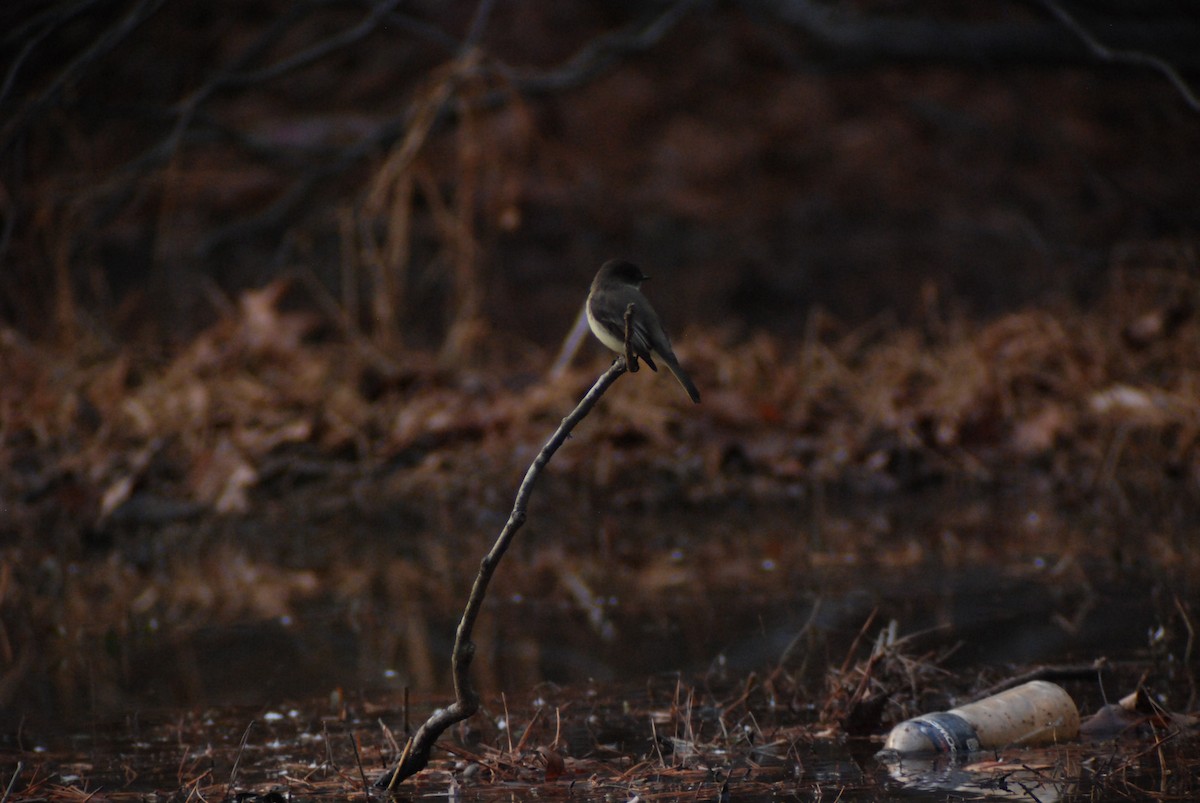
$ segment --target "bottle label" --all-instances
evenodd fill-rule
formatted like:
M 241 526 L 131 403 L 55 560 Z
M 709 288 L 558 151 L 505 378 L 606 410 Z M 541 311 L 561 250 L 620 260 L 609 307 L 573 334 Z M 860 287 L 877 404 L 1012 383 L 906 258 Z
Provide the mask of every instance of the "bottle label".
M 916 727 L 930 742 L 937 753 L 962 754 L 980 751 L 980 740 L 973 726 L 960 716 L 947 712 L 935 712 L 909 720 L 909 724 Z

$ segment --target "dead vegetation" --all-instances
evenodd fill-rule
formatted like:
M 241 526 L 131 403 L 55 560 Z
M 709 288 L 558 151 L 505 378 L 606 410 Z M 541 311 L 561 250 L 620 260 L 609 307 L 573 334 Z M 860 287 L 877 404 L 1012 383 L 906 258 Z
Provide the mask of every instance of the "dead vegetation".
M 948 696 L 948 677 L 930 657 L 914 653 L 893 622 L 877 630 L 867 625 L 840 669 L 829 670 L 824 689 L 809 689 L 785 668 L 732 683 L 715 675 L 689 682 L 677 675 L 658 677 L 613 696 L 593 688 L 544 687 L 517 701 L 500 694 L 443 740 L 429 767 L 404 785 L 403 796 L 445 795 L 488 800 L 530 795 L 586 800 L 715 798 L 752 800 L 792 796 L 861 795 L 869 799 L 898 791 L 937 793 L 1051 788 L 1087 799 L 1120 799 L 1148 794 L 1188 795 L 1195 789 L 1191 774 L 1174 770 L 1196 763 L 1184 747 L 1195 727 L 1194 718 L 1168 713 L 1139 691 L 1087 718 L 1083 743 L 985 756 L 951 765 L 920 757 L 892 767 L 889 777 L 867 766 L 880 741 L 850 731 L 845 716 L 861 689 L 871 687 L 901 710 L 929 710 Z M 171 800 L 216 799 L 261 803 L 336 796 L 392 799 L 369 785 L 370 775 L 397 760 L 404 737 L 383 721 L 394 712 L 335 694 L 326 703 L 290 708 L 183 713 L 170 718 L 140 717 L 73 740 L 71 748 L 50 743 L 9 753 L 18 757 L 6 797 L 14 801 L 143 800 L 147 794 Z M 152 773 L 144 773 L 149 755 L 155 756 Z M 823 710 L 810 703 L 821 698 L 830 701 Z
M 422 687 L 441 676 L 439 654 L 427 642 L 431 620 L 459 609 L 478 553 L 476 534 L 496 531 L 513 486 L 539 444 L 605 359 L 592 356 L 554 382 L 537 378 L 538 363 L 465 373 L 448 371 L 420 352 L 405 352 L 387 382 L 353 342 L 313 335 L 320 313 L 285 308 L 282 285 L 245 294 L 224 318 L 167 362 L 145 362 L 128 350 L 63 354 L 5 331 L 0 361 L 9 380 L 0 389 L 0 481 L 4 500 L 3 639 L 8 700 L 52 665 L 61 700 L 77 700 L 87 685 L 89 646 L 108 642 L 126 657 L 174 629 L 290 616 L 316 599 L 354 606 L 369 598 L 406 613 L 413 627 L 386 637 L 382 621 L 370 619 L 382 655 L 403 652 Z M 717 506 L 804 502 L 808 507 L 837 492 L 889 494 L 934 486 L 998 490 L 1018 488 L 1049 523 L 1056 505 L 1114 512 L 1145 502 L 1173 510 L 1196 493 L 1200 322 L 1191 313 L 1200 285 L 1187 271 L 1130 267 L 1113 273 L 1111 291 L 1092 309 L 1029 310 L 974 324 L 943 313 L 918 329 L 844 327 L 816 312 L 810 338 L 793 347 L 760 335 L 741 343 L 687 331 L 678 338 L 681 355 L 707 392 L 704 406 L 684 412 L 670 385 L 645 372 L 624 378 L 551 465 L 532 512 L 538 531 L 558 531 L 556 542 L 520 550 L 500 593 L 547 589 L 572 601 L 598 635 L 613 627 L 606 609 L 589 600 L 618 597 L 630 617 L 676 592 L 730 594 L 750 583 L 764 596 L 794 593 L 790 578 L 813 567 L 845 565 L 919 566 L 933 556 L 952 565 L 991 560 L 995 547 L 944 534 L 942 544 L 896 542 L 866 530 L 812 532 L 804 550 L 767 531 L 747 541 L 730 518 L 731 537 L 687 544 L 681 560 L 668 539 L 630 545 L 617 520 L 639 510 L 671 510 L 675 524 Z M 1197 567 L 1185 542 L 1165 531 L 1141 536 L 1104 530 L 1057 544 L 1067 568 L 1091 556 L 1129 554 L 1186 574 Z M 1008 544 L 1009 555 L 1026 554 L 1051 532 L 1043 522 Z M 377 533 L 333 542 L 325 533 L 346 526 Z M 120 699 L 122 669 L 101 695 Z M 850 695 L 854 706 L 873 695 L 864 688 Z M 595 518 L 583 528 L 568 511 Z
M 1003 483 L 1021 477 L 1080 495 L 1125 493 L 1169 487 L 1191 496 L 1200 477 L 1197 455 L 1200 323 L 1192 314 L 1200 284 L 1186 269 L 1117 270 L 1110 290 L 1093 309 L 1032 309 L 981 322 L 933 318 L 922 328 L 848 329 L 814 311 L 811 338 L 791 347 L 761 335 L 742 343 L 689 332 L 679 337 L 681 350 L 712 392 L 712 403 L 685 415 L 655 378 L 631 377 L 578 435 L 580 448 L 564 452 L 552 469 L 564 487 L 604 494 L 610 503 L 678 501 L 701 504 L 731 497 L 757 501 L 803 496 L 819 485 L 887 491 L 945 482 Z M 141 361 L 131 349 L 66 355 L 5 330 L 0 355 L 7 381 L 0 391 L 4 497 L 12 502 L 4 528 L 15 539 L 72 539 L 83 529 L 100 538 L 151 520 L 161 524 L 198 515 L 247 513 L 251 499 L 307 472 L 327 475 L 346 459 L 391 492 L 436 511 L 439 501 L 485 509 L 506 491 L 528 448 L 570 403 L 599 363 L 593 359 L 554 383 L 538 377 L 539 361 L 487 371 L 449 372 L 418 351 L 395 358 L 395 375 L 383 379 L 353 342 L 312 337 L 321 315 L 282 307 L 285 284 L 244 293 L 228 315 L 163 364 Z

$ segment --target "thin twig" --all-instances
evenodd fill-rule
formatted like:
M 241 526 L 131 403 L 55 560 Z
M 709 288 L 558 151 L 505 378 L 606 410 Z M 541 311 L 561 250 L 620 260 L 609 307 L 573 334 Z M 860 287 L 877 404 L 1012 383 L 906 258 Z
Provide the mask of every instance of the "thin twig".
M 589 330 L 586 318 L 586 306 L 580 306 L 578 313 L 548 373 L 549 379 L 555 381 L 564 374 L 584 340 Z
M 1114 51 L 1102 44 L 1081 27 L 1057 14 L 1060 23 L 1066 23 L 1083 42 L 1067 39 L 1053 22 L 1005 20 L 979 22 L 924 16 L 860 13 L 851 4 L 823 2 L 819 0 L 738 0 L 750 13 L 767 13 L 801 31 L 841 64 L 861 65 L 902 61 L 926 64 L 1064 64 L 1087 63 L 1090 54 L 1111 61 L 1148 65 L 1164 73 L 1188 98 L 1193 94 L 1179 80 L 1177 71 L 1160 58 L 1135 50 Z M 1163 25 L 1172 25 L 1184 32 L 1181 37 L 1194 32 L 1193 15 L 1158 19 L 1144 14 L 1112 17 L 1110 24 L 1130 47 L 1150 48 L 1163 40 Z M 1194 67 L 1195 48 L 1174 47 L 1175 59 Z M 1053 12 L 1051 0 L 1041 0 Z
M 326 749 L 326 766 L 336 772 L 338 771 L 332 748 L 332 743 L 329 736 L 327 720 L 322 720 L 323 739 Z
M 119 172 L 126 175 L 138 174 L 147 169 L 161 165 L 173 157 L 186 131 L 204 103 L 226 85 L 236 85 L 236 76 L 241 74 L 242 69 L 264 55 L 299 23 L 306 19 L 307 9 L 298 4 L 274 21 L 260 36 L 243 49 L 228 67 L 212 74 L 205 83 L 194 90 L 179 102 L 172 111 L 176 118 L 171 130 L 163 140 L 124 166 Z
M 1097 58 L 1110 63 L 1120 63 L 1148 67 L 1161 73 L 1176 89 L 1193 110 L 1200 111 L 1200 100 L 1174 67 L 1161 58 L 1148 53 L 1132 50 L 1114 50 L 1103 43 L 1054 0 L 1042 0 L 1042 4 L 1065 26 L 1080 39 Z
M 839 675 L 845 675 L 848 671 L 857 652 L 859 644 L 867 631 L 873 623 L 878 613 L 878 608 L 874 608 L 869 615 L 853 640 L 839 671 Z
M 665 760 L 662 754 L 660 740 L 657 733 L 656 724 L 653 716 L 649 717 L 651 729 L 652 742 L 658 757 L 660 766 L 665 769 L 666 767 Z
M 362 40 L 377 29 L 385 16 L 391 13 L 400 0 L 387 0 L 375 4 L 359 23 L 336 33 L 299 52 L 261 69 L 230 74 L 226 75 L 221 81 L 221 85 L 226 86 L 252 85 L 270 80 L 310 64 L 336 51 Z
M 514 755 L 514 748 L 512 740 L 512 723 L 508 708 L 505 694 L 501 691 L 501 700 L 504 713 L 505 734 L 507 739 L 508 753 L 510 760 Z
M 1189 688 L 1189 697 L 1186 710 L 1192 710 L 1195 704 L 1197 695 L 1196 677 L 1192 668 L 1192 657 L 1195 640 L 1195 631 L 1188 611 L 1178 594 L 1173 595 L 1175 605 L 1182 619 L 1188 634 L 1181 664 L 1187 673 Z
M 506 74 L 518 89 L 524 94 L 541 94 L 557 92 L 579 87 L 598 77 L 620 62 L 621 57 L 648 50 L 659 42 L 691 12 L 700 5 L 701 0 L 680 0 L 667 6 L 662 13 L 645 23 L 638 22 L 619 31 L 592 39 L 561 66 L 536 74 L 528 74 L 497 64 L 497 69 Z
M 820 612 L 822 601 L 819 596 L 815 601 L 808 617 L 806 621 L 782 652 L 779 659 L 779 664 L 781 668 L 786 663 L 795 649 L 796 649 L 803 638 L 810 633 Z
M 410 688 L 406 683 L 403 693 L 403 732 L 407 735 L 411 732 L 410 713 Z
M 480 0 L 473 17 L 467 34 L 460 49 L 460 56 L 470 49 L 477 47 L 483 35 L 488 19 L 495 4 L 494 0 Z
M 532 717 L 523 730 L 522 734 L 515 747 L 509 750 L 511 755 L 515 762 L 517 756 L 521 755 L 524 751 L 528 741 L 534 731 L 534 726 L 537 722 L 542 712 L 543 708 L 537 708 Z M 505 713 L 507 725 L 506 729 L 510 735 L 511 740 L 512 722 L 508 712 L 506 699 L 505 702 Z
M 226 792 L 222 799 L 228 799 L 236 781 L 236 777 L 245 748 L 248 741 L 248 738 L 255 721 L 251 720 L 243 734 L 231 771 L 229 780 Z
M 365 774 L 357 741 L 356 735 L 351 731 L 350 738 L 356 762 L 356 763 L 363 786 L 364 796 L 367 801 L 371 801 L 371 788 Z
M 624 358 L 618 358 L 598 379 L 572 412 L 565 418 L 531 464 L 518 490 L 510 517 L 489 552 L 482 560 L 456 633 L 451 662 L 456 701 L 445 708 L 435 711 L 416 732 L 400 761 L 391 769 L 375 780 L 375 787 L 389 790 L 427 766 L 433 746 L 442 733 L 451 726 L 472 716 L 479 708 L 479 697 L 470 680 L 469 672 L 476 648 L 471 639 L 474 625 L 483 603 L 488 585 L 501 559 L 526 519 L 528 505 L 535 482 L 555 452 L 566 440 L 576 425 L 588 414 L 611 384 L 627 370 Z
M 135 5 L 127 14 L 97 36 L 85 50 L 67 63 L 38 95 L 23 106 L 0 131 L 0 152 L 6 151 L 9 145 L 19 134 L 30 117 L 40 112 L 56 100 L 65 87 L 69 87 L 88 66 L 112 50 L 158 10 L 167 0 L 144 0 Z
M 0 803 L 6 803 L 10 797 L 19 776 L 23 769 L 23 762 L 18 761 L 2 798 L 0 798 Z

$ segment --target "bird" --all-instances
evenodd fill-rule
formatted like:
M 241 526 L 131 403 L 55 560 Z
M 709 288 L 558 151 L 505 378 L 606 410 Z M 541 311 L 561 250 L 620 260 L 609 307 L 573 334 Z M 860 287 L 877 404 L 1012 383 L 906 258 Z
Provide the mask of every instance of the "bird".
M 657 372 L 656 360 L 662 362 L 679 382 L 694 403 L 700 403 L 699 391 L 680 364 L 657 314 L 640 289 L 641 284 L 649 278 L 637 265 L 622 259 L 611 259 L 601 266 L 591 285 L 586 304 L 586 315 L 590 329 L 603 345 L 621 355 L 625 354 L 626 311 L 631 303 L 633 308 L 630 330 L 630 350 L 634 358 L 643 360 L 653 371 Z

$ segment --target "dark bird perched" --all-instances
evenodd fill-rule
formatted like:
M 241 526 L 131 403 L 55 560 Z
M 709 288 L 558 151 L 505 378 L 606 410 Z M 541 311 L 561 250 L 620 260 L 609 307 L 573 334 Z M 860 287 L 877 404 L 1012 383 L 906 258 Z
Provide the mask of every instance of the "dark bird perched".
M 644 361 L 652 370 L 657 371 L 656 360 L 661 361 L 681 384 L 693 402 L 699 403 L 700 395 L 694 384 L 680 365 L 658 316 L 639 288 L 648 277 L 635 265 L 625 260 L 609 260 L 602 265 L 593 282 L 586 303 L 586 314 L 591 331 L 605 346 L 619 354 L 625 355 L 626 310 L 633 304 L 629 343 L 632 355 Z

